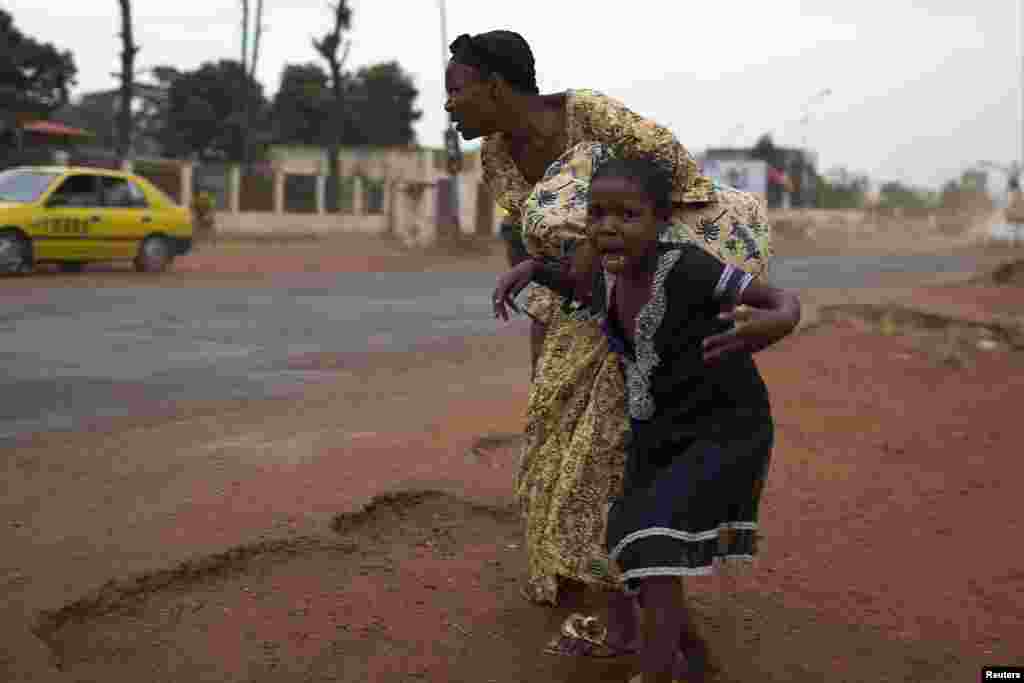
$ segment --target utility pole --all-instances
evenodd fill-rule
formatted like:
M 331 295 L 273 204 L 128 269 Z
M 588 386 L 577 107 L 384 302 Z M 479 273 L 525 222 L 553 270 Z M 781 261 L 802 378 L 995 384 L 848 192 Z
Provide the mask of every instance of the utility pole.
M 447 123 L 443 135 L 446 152 L 446 167 L 448 174 L 448 187 L 449 205 L 455 225 L 455 236 L 458 237 L 461 232 L 459 202 L 458 174 L 461 169 L 462 158 L 458 135 L 452 124 L 451 115 L 447 115 Z M 448 60 L 448 46 L 446 0 L 439 0 L 440 21 L 442 48 L 442 85 L 444 81 L 444 74 L 447 68 Z M 448 93 L 445 89 L 445 98 Z
M 1019 150 L 1020 154 L 1016 164 L 1016 173 L 1010 180 L 1011 190 L 1020 193 L 1021 173 L 1024 168 L 1024 0 L 1018 0 L 1018 58 L 1019 62 L 1018 89 L 1018 102 Z

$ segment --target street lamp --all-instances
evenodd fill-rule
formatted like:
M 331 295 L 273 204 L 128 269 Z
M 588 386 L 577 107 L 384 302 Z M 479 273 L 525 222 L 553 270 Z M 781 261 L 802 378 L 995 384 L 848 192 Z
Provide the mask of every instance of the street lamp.
M 800 122 L 802 126 L 802 148 L 806 150 L 807 146 L 807 128 L 810 118 L 810 107 L 815 104 L 819 103 L 832 94 L 831 88 L 825 88 L 817 93 L 804 104 L 802 108 L 803 113 Z

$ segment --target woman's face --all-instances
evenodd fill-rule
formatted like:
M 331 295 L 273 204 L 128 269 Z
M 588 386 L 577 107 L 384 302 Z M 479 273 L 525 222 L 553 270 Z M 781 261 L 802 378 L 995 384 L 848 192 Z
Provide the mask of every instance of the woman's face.
M 649 268 L 650 258 L 656 248 L 659 230 L 664 217 L 660 215 L 651 199 L 633 182 L 626 178 L 608 176 L 597 179 L 591 184 L 589 210 L 589 231 L 603 266 L 609 273 L 644 272 Z
M 498 132 L 496 99 L 492 82 L 482 79 L 480 73 L 476 68 L 450 61 L 445 74 L 445 84 L 448 97 L 444 108 L 449 112 L 457 130 L 465 140 L 471 140 Z

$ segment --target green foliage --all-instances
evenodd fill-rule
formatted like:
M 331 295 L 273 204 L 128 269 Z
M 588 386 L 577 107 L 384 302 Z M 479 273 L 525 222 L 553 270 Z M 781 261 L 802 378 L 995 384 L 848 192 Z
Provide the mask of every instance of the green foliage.
M 213 231 L 215 227 L 215 222 L 216 200 L 210 193 L 204 192 L 199 192 L 193 196 L 191 208 L 193 213 L 194 221 L 194 227 L 201 233 L 209 233 Z
M 68 103 L 53 112 L 52 118 L 68 125 L 88 130 L 95 135 L 93 142 L 100 146 L 113 149 L 116 145 L 117 139 L 116 123 L 117 118 L 119 95 L 116 90 L 85 94 L 76 102 Z
M 829 172 L 828 177 L 818 176 L 817 181 L 817 207 L 828 209 L 856 209 L 865 207 L 867 193 L 870 186 L 870 182 L 866 175 L 852 173 L 845 168 L 840 167 Z
M 939 202 L 938 197 L 932 192 L 915 188 L 894 181 L 885 183 L 880 188 L 879 207 L 887 209 L 920 209 L 935 208 Z
M 322 145 L 329 141 L 333 125 L 337 123 L 330 115 L 334 100 L 330 88 L 328 74 L 316 63 L 286 65 L 282 73 L 280 89 L 275 97 L 273 105 L 276 140 L 289 144 Z
M 246 125 L 243 104 L 247 97 L 253 104 L 249 126 L 266 137 L 269 109 L 260 84 L 246 73 L 240 63 L 234 59 L 203 63 L 197 70 L 182 73 L 171 82 L 167 97 L 165 121 L 159 136 L 166 153 L 175 156 L 197 156 L 203 159 L 221 159 L 236 160 L 243 158 L 244 130 Z M 250 135 L 248 139 L 258 142 L 260 135 Z
M 344 144 L 381 146 L 406 145 L 416 142 L 413 124 L 422 117 L 422 112 L 414 106 L 419 93 L 410 74 L 404 71 L 396 60 L 362 68 L 355 75 L 350 87 L 354 124 L 348 134 L 343 138 Z
M 281 87 L 274 101 L 275 137 L 279 142 L 290 144 L 328 145 L 336 134 L 342 146 L 380 146 L 407 145 L 415 142 L 414 124 L 423 114 L 413 106 L 419 94 L 411 76 L 395 61 L 362 68 L 352 75 L 343 75 L 342 102 L 337 107 L 326 70 L 315 64 L 287 64 L 282 74 Z
M 12 14 L 0 8 L 0 111 L 21 113 L 34 116 L 44 117 L 67 102 L 69 89 L 74 84 L 77 71 L 72 55 L 69 51 L 62 51 L 49 43 L 41 43 L 21 32 L 14 24 Z

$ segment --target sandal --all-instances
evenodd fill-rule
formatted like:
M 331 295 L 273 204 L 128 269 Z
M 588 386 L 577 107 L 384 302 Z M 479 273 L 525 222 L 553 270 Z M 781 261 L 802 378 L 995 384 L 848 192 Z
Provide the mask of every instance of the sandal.
M 638 651 L 634 648 L 612 646 L 607 639 L 607 629 L 600 625 L 596 617 L 579 614 L 572 614 L 562 623 L 560 635 L 551 640 L 544 649 L 545 654 L 560 656 L 574 656 L 604 659 L 633 655 Z

